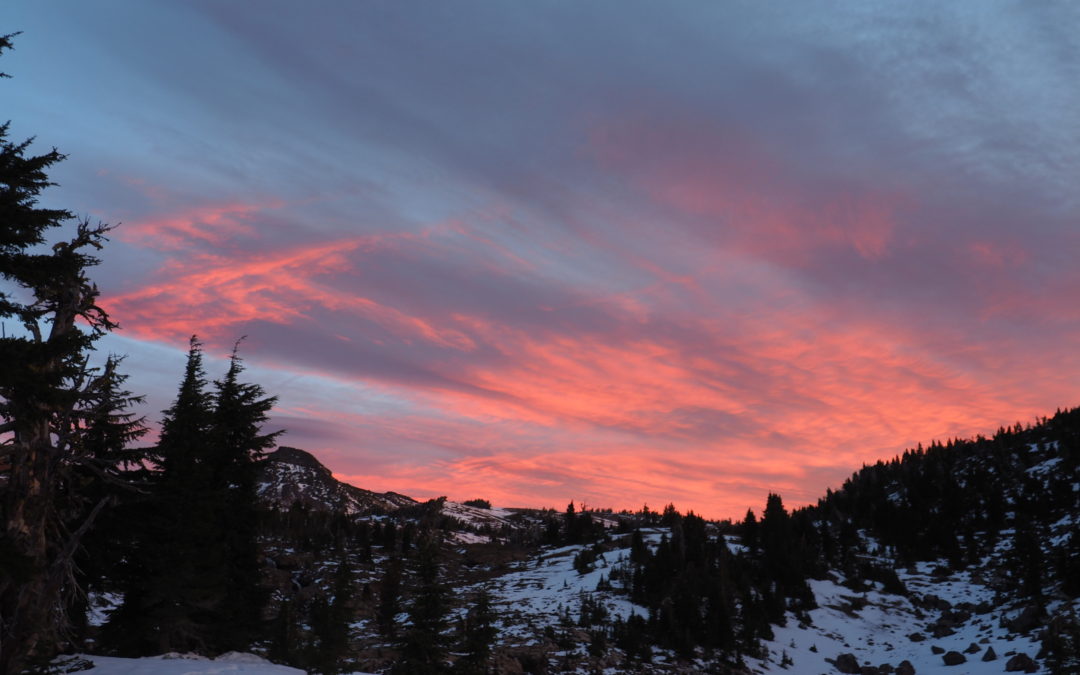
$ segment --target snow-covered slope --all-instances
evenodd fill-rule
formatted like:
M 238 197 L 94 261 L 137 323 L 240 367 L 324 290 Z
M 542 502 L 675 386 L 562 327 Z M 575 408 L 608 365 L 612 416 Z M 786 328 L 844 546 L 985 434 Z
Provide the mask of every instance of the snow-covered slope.
M 86 672 L 95 675 L 216 675 L 230 673 L 249 675 L 303 675 L 304 671 L 294 668 L 274 664 L 260 657 L 251 654 L 231 652 L 214 659 L 187 654 L 172 653 L 160 656 L 140 658 L 122 658 L 87 655 L 79 655 L 58 659 L 58 666 L 65 669 L 80 668 L 79 672 Z
M 1033 634 L 1023 635 L 1011 630 L 994 604 L 994 591 L 972 579 L 970 572 L 942 575 L 940 565 L 920 563 L 910 570 L 897 570 L 900 577 L 909 590 L 909 597 L 885 593 L 879 583 L 871 590 L 857 592 L 838 583 L 841 579 L 835 575 L 829 580 L 810 580 L 819 608 L 809 612 L 811 622 L 802 624 L 790 615 L 786 627 L 774 627 L 775 639 L 768 644 L 769 659 L 755 663 L 755 671 L 762 673 L 815 673 L 844 672 L 840 657 L 846 653 L 855 657 L 846 664 L 857 663 L 862 673 L 888 674 L 907 661 L 918 675 L 986 675 L 1004 672 L 1010 660 L 1037 656 L 1041 646 Z M 945 657 L 959 662 L 947 666 Z M 1042 668 L 1030 672 L 1048 672 Z

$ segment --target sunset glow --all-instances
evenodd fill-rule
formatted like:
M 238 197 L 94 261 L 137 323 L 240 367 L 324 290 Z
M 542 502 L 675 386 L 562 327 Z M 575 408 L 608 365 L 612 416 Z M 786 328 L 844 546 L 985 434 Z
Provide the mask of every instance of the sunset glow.
M 777 491 L 790 506 L 812 502 L 862 466 L 936 439 L 981 434 L 1080 404 L 1080 231 L 1078 221 L 1080 50 L 1047 8 L 1019 4 L 992 10 L 978 3 L 833 3 L 830 10 L 748 3 L 689 3 L 679 13 L 660 3 L 329 3 L 317 11 L 297 3 L 131 3 L 100 8 L 74 2 L 13 4 L 0 10 L 5 32 L 24 31 L 6 64 L 13 134 L 68 153 L 48 201 L 119 226 L 96 274 L 104 306 L 123 327 L 102 349 L 128 354 L 129 387 L 148 396 L 151 421 L 173 398 L 190 334 L 206 341 L 211 376 L 240 336 L 249 376 L 280 397 L 274 423 L 288 431 L 280 442 L 312 451 L 340 478 L 366 489 L 459 500 L 482 497 L 502 506 L 680 507 L 718 518 L 739 517 Z

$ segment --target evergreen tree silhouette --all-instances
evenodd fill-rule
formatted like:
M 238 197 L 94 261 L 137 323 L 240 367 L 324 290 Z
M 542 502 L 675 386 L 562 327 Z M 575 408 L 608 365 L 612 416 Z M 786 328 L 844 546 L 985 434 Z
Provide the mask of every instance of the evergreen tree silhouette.
M 83 472 L 96 463 L 85 442 L 86 427 L 79 411 L 93 405 L 94 376 L 86 358 L 97 339 L 117 326 L 97 304 L 98 288 L 88 279 L 87 270 L 100 262 L 92 253 L 104 247 L 110 227 L 78 221 L 70 238 L 48 245 L 48 236 L 74 218 L 68 210 L 40 208 L 38 196 L 50 183 L 47 172 L 65 157 L 55 150 L 39 155 L 28 154 L 31 141 L 8 141 L 9 123 L 0 124 L 0 278 L 9 284 L 0 294 L 0 320 L 13 319 L 0 335 L 0 470 L 5 475 L 0 500 L 0 673 L 19 672 L 32 661 L 48 661 L 67 627 L 71 594 L 79 592 L 72 562 L 81 540 L 111 498 L 103 495 L 95 504 L 88 504 Z M 13 34 L 0 36 L 0 54 L 12 47 Z M 98 464 L 100 478 L 110 473 L 108 466 Z

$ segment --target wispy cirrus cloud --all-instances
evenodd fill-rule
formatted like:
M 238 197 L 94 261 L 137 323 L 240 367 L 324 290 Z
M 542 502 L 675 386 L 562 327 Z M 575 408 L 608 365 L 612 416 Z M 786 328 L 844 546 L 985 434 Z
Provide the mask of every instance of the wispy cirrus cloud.
M 123 32 L 90 9 L 26 15 L 85 49 L 58 90 L 94 95 L 103 108 L 73 108 L 52 92 L 27 88 L 14 98 L 17 116 L 42 121 L 41 138 L 58 133 L 77 168 L 61 178 L 79 208 L 123 224 L 101 270 L 104 303 L 121 322 L 147 387 L 169 390 L 154 360 L 198 331 L 216 355 L 245 333 L 252 376 L 281 388 L 280 417 L 294 445 L 309 447 L 363 487 L 460 498 L 487 496 L 505 504 L 562 505 L 571 498 L 619 508 L 670 502 L 711 515 L 740 516 L 773 489 L 793 503 L 809 501 L 857 467 L 932 438 L 985 432 L 1075 403 L 1077 307 L 1077 122 L 1079 57 L 1064 26 L 1076 24 L 1076 9 L 1025 5 L 986 11 L 965 3 L 826 3 L 813 9 L 702 3 L 679 13 L 630 0 L 613 4 L 426 8 L 423 22 L 408 5 L 336 5 L 316 15 L 280 2 L 256 16 L 240 6 L 195 2 L 165 9 L 132 2 Z M 132 90 L 141 92 L 138 107 L 118 105 Z

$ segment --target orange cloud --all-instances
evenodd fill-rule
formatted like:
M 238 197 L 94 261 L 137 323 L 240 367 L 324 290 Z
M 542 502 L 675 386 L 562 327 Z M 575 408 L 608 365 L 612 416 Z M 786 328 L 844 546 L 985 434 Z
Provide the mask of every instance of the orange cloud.
M 457 349 L 470 349 L 473 345 L 467 337 L 457 331 L 440 331 L 425 320 L 369 299 L 319 283 L 320 278 L 352 269 L 351 252 L 379 245 L 379 237 L 367 237 L 298 247 L 288 251 L 232 257 L 202 255 L 172 264 L 167 279 L 132 292 L 107 297 L 103 300 L 113 312 L 132 325 L 131 332 L 148 339 L 171 341 L 196 331 L 210 338 L 221 336 L 248 322 L 257 320 L 283 324 L 312 320 L 312 310 L 343 312 L 366 318 L 407 339 L 421 339 Z
M 1041 410 L 1035 401 L 1023 401 L 922 346 L 917 334 L 873 324 L 820 324 L 817 311 L 801 315 L 771 316 L 743 327 L 744 339 L 738 348 L 723 343 L 724 335 L 710 332 L 713 345 L 690 352 L 657 338 L 632 340 L 532 335 L 500 325 L 457 316 L 459 329 L 466 322 L 472 338 L 505 354 L 498 367 L 456 369 L 453 376 L 476 387 L 472 390 L 397 390 L 440 413 L 438 421 L 429 416 L 355 421 L 407 447 L 441 447 L 444 451 L 434 458 L 381 465 L 378 474 L 353 471 L 346 457 L 336 469 L 359 485 L 425 496 L 447 495 L 460 499 L 481 495 L 507 505 L 558 506 L 571 498 L 614 508 L 634 508 L 640 500 L 660 507 L 666 500 L 711 516 L 740 516 L 770 491 L 780 491 L 792 506 L 814 501 L 828 485 L 836 486 L 859 465 L 935 438 L 991 431 L 1004 420 L 1027 419 Z
M 811 501 L 861 465 L 935 438 L 980 433 L 1066 405 L 1072 386 L 1034 355 L 1000 368 L 1003 353 L 952 326 L 927 326 L 863 306 L 857 311 L 799 288 L 770 263 L 756 276 L 715 264 L 709 258 L 732 255 L 724 246 L 702 253 L 680 267 L 605 240 L 596 232 L 590 245 L 643 273 L 640 285 L 603 291 L 564 288 L 509 243 L 458 222 L 438 227 L 438 242 L 424 234 L 373 235 L 244 254 L 168 252 L 175 257 L 152 284 L 103 300 L 138 338 L 176 342 L 192 332 L 229 341 L 255 320 L 272 334 L 276 327 L 314 325 L 336 361 L 291 344 L 258 358 L 262 366 L 379 390 L 393 403 L 362 413 L 338 401 L 282 402 L 285 414 L 337 429 L 344 443 L 310 446 L 338 473 L 364 488 L 461 499 L 482 496 L 505 505 L 562 507 L 570 499 L 616 508 L 661 507 L 666 501 L 713 517 L 738 517 L 777 490 L 791 507 Z M 807 208 L 716 183 L 735 172 L 724 165 L 711 174 L 661 173 L 650 189 L 683 212 L 705 215 L 721 224 L 737 254 L 798 266 L 816 252 L 842 248 L 871 263 L 888 257 L 896 241 L 893 213 L 902 202 L 872 198 L 835 198 Z M 432 287 L 451 277 L 424 273 L 450 260 L 488 283 L 465 287 L 479 294 L 510 280 L 514 269 L 559 291 L 494 302 L 454 303 L 461 288 L 440 296 Z M 476 245 L 499 256 L 499 264 L 472 266 Z M 384 262 L 383 275 L 408 287 L 391 290 L 369 265 Z M 220 217 L 243 225 L 252 211 L 237 208 Z M 163 217 L 162 232 L 187 233 L 171 223 L 194 219 Z M 377 363 L 352 364 L 351 347 L 358 353 Z M 740 289 L 729 296 L 709 290 L 728 286 Z M 1019 387 L 1019 381 L 1039 381 L 1040 387 Z M 682 292 L 693 299 L 688 305 L 676 301 Z M 377 325 L 378 338 L 360 331 Z M 244 234 L 225 227 L 222 237 Z

